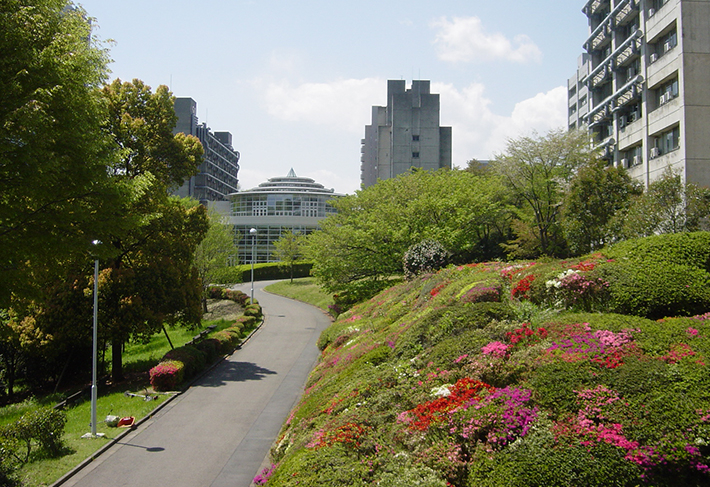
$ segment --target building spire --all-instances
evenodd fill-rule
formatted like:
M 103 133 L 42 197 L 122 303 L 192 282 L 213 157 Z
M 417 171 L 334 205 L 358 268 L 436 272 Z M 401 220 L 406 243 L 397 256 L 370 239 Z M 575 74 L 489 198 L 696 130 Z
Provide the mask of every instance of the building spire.
M 297 176 L 293 168 L 291 168 L 287 176 L 287 177 L 292 178 L 296 178 Z

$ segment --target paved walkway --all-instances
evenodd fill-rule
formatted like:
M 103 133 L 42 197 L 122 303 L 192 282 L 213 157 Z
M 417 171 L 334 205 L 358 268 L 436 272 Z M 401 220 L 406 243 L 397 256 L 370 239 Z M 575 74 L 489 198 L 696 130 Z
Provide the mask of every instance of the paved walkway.
M 319 354 L 316 344 L 320 332 L 330 324 L 329 318 L 317 308 L 263 292 L 263 287 L 270 283 L 255 283 L 255 297 L 265 310 L 265 323 L 246 344 L 155 415 L 66 482 L 62 486 L 93 487 L 143 486 L 158 487 L 249 487 L 263 462 L 284 421 L 300 395 L 308 375 L 317 361 Z M 249 294 L 251 286 L 247 284 L 238 288 Z

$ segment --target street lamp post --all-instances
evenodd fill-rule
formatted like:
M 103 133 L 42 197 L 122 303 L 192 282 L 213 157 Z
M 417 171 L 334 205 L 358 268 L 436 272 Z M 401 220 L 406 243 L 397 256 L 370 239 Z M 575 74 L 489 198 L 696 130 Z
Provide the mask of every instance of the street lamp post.
M 251 269 L 251 304 L 254 304 L 254 272 L 255 250 L 255 240 L 257 232 L 256 228 L 251 228 L 249 232 L 252 237 L 252 246 Z
M 94 279 L 93 302 L 93 318 L 92 347 L 92 374 L 91 397 L 91 432 L 82 436 L 85 438 L 94 438 L 98 436 L 105 436 L 102 434 L 97 434 L 97 361 L 98 363 L 97 342 L 98 300 L 98 283 L 99 259 L 95 257 L 94 264 Z M 100 244 L 100 241 L 95 240 L 91 243 L 96 246 Z

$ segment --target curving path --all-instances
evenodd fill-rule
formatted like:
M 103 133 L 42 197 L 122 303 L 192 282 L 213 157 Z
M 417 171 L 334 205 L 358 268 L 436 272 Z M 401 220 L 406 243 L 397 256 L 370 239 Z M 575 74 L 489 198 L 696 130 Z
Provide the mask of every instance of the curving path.
M 270 282 L 255 283 L 255 297 L 265 310 L 265 323 L 242 347 L 153 416 L 61 485 L 66 486 L 95 487 L 141 486 L 160 487 L 249 487 L 253 478 L 258 472 L 284 421 L 300 396 L 307 377 L 320 355 L 316 345 L 320 332 L 330 324 L 330 319 L 315 307 L 264 292 L 262 288 Z M 250 283 L 236 287 L 250 294 Z

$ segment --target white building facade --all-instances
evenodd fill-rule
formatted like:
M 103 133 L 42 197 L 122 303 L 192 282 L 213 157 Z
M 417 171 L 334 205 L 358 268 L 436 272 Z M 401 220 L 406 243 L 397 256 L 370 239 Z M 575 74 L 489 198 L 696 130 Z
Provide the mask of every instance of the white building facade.
M 238 263 L 252 263 L 252 238 L 254 238 L 255 263 L 276 262 L 273 256 L 274 244 L 288 231 L 298 234 L 306 235 L 317 229 L 320 221 L 337 210 L 329 204 L 332 199 L 343 196 L 309 178 L 298 177 L 292 169 L 287 176 L 272 178 L 255 188 L 242 191 L 229 195 L 229 208 L 224 212 L 223 204 L 219 204 L 220 211 L 228 216 L 228 222 L 234 227 L 238 250 Z M 252 237 L 249 232 L 253 228 L 257 230 L 256 236 Z
M 575 94 L 570 85 L 570 128 L 581 118 L 587 125 L 595 143 L 609 163 L 627 168 L 631 176 L 646 184 L 658 178 L 668 166 L 679 172 L 685 181 L 710 187 L 710 0 L 589 0 L 582 10 L 589 19 L 590 34 L 585 44 L 588 66 L 578 65 L 578 73 L 588 71 L 577 83 Z M 579 81 L 585 88 L 587 107 L 580 118 Z

